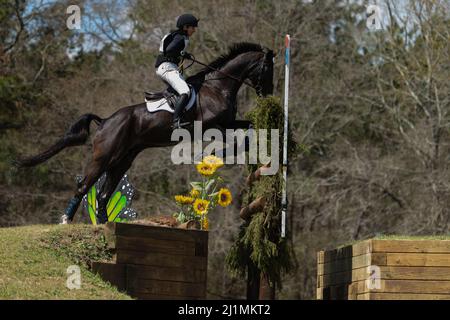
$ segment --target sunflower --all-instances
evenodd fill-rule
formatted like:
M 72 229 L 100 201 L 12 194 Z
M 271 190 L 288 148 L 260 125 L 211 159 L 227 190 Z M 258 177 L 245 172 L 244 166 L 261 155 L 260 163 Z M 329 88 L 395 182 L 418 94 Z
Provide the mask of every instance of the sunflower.
M 207 177 L 210 176 L 215 173 L 216 169 L 216 167 L 210 164 L 205 163 L 203 162 L 199 162 L 201 163 L 197 164 L 197 171 L 202 175 Z
M 195 189 L 192 189 L 190 193 L 191 197 L 196 198 L 198 198 L 200 196 L 200 192 L 199 190 L 194 188 Z
M 203 160 L 203 163 L 209 164 L 213 166 L 217 169 L 223 166 L 224 164 L 223 160 L 220 158 L 214 155 L 208 155 L 210 156 L 206 156 Z
M 225 207 L 229 205 L 232 201 L 232 199 L 231 192 L 226 188 L 222 188 L 219 190 L 218 197 L 218 204 L 223 207 Z
M 187 196 L 180 195 L 176 195 L 175 198 L 176 202 L 180 204 L 192 204 L 194 202 L 194 198 Z
M 199 215 L 203 215 L 207 213 L 208 211 L 209 204 L 210 202 L 206 200 L 200 199 L 196 199 L 194 202 L 193 207 L 194 211 Z
M 202 222 L 202 229 L 204 230 L 208 230 L 209 226 L 209 221 L 207 217 L 205 217 Z

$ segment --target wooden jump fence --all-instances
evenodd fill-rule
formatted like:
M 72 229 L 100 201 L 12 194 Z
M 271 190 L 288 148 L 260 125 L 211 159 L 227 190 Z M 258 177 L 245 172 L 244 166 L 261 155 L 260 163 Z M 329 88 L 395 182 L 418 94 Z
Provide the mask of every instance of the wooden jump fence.
M 450 300 L 450 240 L 378 240 L 374 239 L 364 241 L 338 249 L 318 252 L 317 258 L 318 262 L 317 275 L 317 299 L 330 300 L 442 300 Z
M 122 291 L 137 299 L 206 299 L 208 236 L 208 231 L 180 229 L 175 228 L 123 223 L 107 223 L 105 227 L 105 234 L 109 247 L 114 250 L 113 262 L 95 262 L 92 267 L 103 279 L 118 287 Z

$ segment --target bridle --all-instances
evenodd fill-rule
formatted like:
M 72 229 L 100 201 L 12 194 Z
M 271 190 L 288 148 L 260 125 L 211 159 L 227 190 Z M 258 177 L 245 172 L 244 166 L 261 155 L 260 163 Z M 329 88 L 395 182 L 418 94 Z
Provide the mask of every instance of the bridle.
M 267 63 L 267 55 L 270 51 L 266 48 L 265 47 L 263 53 L 264 51 L 263 61 L 264 62 L 260 63 L 256 85 L 254 85 L 249 81 L 248 81 L 244 78 L 238 78 L 234 76 L 220 70 L 216 68 L 210 66 L 197 60 L 192 55 L 192 58 L 186 58 L 192 61 L 192 63 L 187 67 L 185 69 L 189 68 L 194 63 L 201 65 L 221 74 L 229 78 L 245 84 L 252 88 L 256 91 L 258 95 L 261 95 L 262 89 L 262 79 L 263 69 L 266 67 Z

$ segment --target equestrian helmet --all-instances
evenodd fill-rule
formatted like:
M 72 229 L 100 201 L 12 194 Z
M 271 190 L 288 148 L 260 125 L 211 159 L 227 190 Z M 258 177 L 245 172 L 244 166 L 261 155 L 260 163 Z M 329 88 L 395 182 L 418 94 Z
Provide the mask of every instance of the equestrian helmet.
M 197 27 L 199 19 L 198 19 L 194 16 L 191 14 L 184 14 L 180 16 L 179 16 L 177 20 L 177 25 L 176 23 L 177 28 L 182 29 L 184 25 L 189 26 Z

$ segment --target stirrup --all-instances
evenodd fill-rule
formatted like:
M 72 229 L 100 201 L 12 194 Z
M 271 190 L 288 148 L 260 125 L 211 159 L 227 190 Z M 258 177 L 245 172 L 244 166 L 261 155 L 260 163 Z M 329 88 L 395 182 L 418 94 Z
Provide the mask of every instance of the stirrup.
M 182 124 L 181 119 L 178 119 L 173 122 L 172 127 L 173 130 L 182 128 L 183 127 L 190 124 L 189 122 L 183 122 Z

